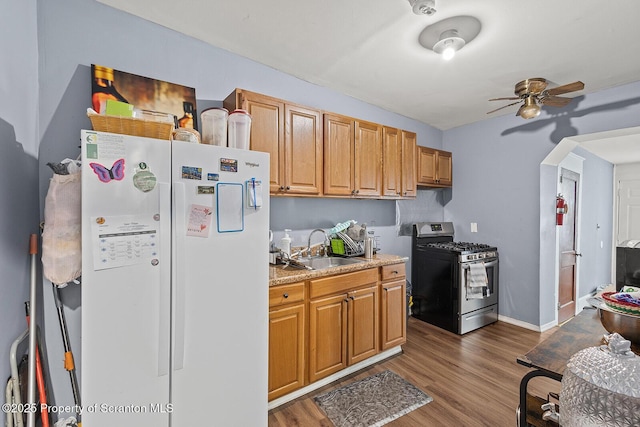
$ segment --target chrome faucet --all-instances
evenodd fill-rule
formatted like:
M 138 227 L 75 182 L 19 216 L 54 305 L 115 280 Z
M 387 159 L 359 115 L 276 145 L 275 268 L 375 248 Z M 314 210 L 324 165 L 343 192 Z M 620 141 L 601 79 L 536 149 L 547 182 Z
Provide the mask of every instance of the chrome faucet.
M 322 232 L 324 235 L 324 255 L 327 256 L 327 246 L 329 239 L 327 232 L 322 229 L 318 228 L 313 230 L 312 230 L 308 238 L 308 245 L 306 250 L 308 258 L 309 257 L 311 257 L 311 239 L 312 235 L 316 232 Z

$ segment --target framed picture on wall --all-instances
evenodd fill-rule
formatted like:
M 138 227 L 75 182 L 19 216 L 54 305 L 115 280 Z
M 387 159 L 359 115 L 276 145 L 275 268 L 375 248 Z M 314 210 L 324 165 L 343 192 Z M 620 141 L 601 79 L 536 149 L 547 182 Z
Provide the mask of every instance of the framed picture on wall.
M 106 99 L 128 103 L 141 110 L 147 110 L 174 115 L 177 127 L 198 129 L 195 89 L 180 85 L 120 71 L 101 65 L 92 64 L 92 107 L 98 114 L 105 110 Z

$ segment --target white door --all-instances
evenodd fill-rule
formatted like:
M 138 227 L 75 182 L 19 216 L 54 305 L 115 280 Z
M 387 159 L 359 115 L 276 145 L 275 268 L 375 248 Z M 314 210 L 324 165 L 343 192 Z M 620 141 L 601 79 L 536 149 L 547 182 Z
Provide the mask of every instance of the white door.
M 616 245 L 620 245 L 623 241 L 633 239 L 640 239 L 640 179 L 620 179 L 618 182 L 618 230 L 616 238 Z
M 173 329 L 172 404 L 171 425 L 175 427 L 198 426 L 258 427 L 267 425 L 268 325 L 268 286 L 269 156 L 265 153 L 204 145 L 173 142 L 174 226 Z M 251 207 L 247 202 L 247 183 L 254 177 L 262 185 L 262 207 Z
M 81 384 L 82 422 L 90 427 L 135 426 L 161 427 L 169 425 L 168 405 L 169 399 L 170 287 L 170 146 L 166 141 L 82 131 L 82 322 Z

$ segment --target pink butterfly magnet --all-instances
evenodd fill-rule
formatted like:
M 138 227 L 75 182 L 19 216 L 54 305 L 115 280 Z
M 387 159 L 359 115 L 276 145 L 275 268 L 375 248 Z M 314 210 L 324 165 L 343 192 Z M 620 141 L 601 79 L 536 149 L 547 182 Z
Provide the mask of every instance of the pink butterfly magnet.
M 121 181 L 124 177 L 125 160 L 122 158 L 115 161 L 110 169 L 98 163 L 93 162 L 88 164 L 97 176 L 101 182 L 107 183 L 113 180 Z

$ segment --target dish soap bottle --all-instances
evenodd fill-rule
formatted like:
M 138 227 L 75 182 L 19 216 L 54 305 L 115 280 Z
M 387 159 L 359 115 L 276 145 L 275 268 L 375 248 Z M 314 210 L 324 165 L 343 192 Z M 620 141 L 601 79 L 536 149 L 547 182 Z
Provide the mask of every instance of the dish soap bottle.
M 291 240 L 292 240 L 288 233 L 292 231 L 291 229 L 285 229 L 285 234 L 283 238 L 281 239 L 281 243 L 280 248 L 283 253 L 286 253 L 287 257 L 291 255 Z

